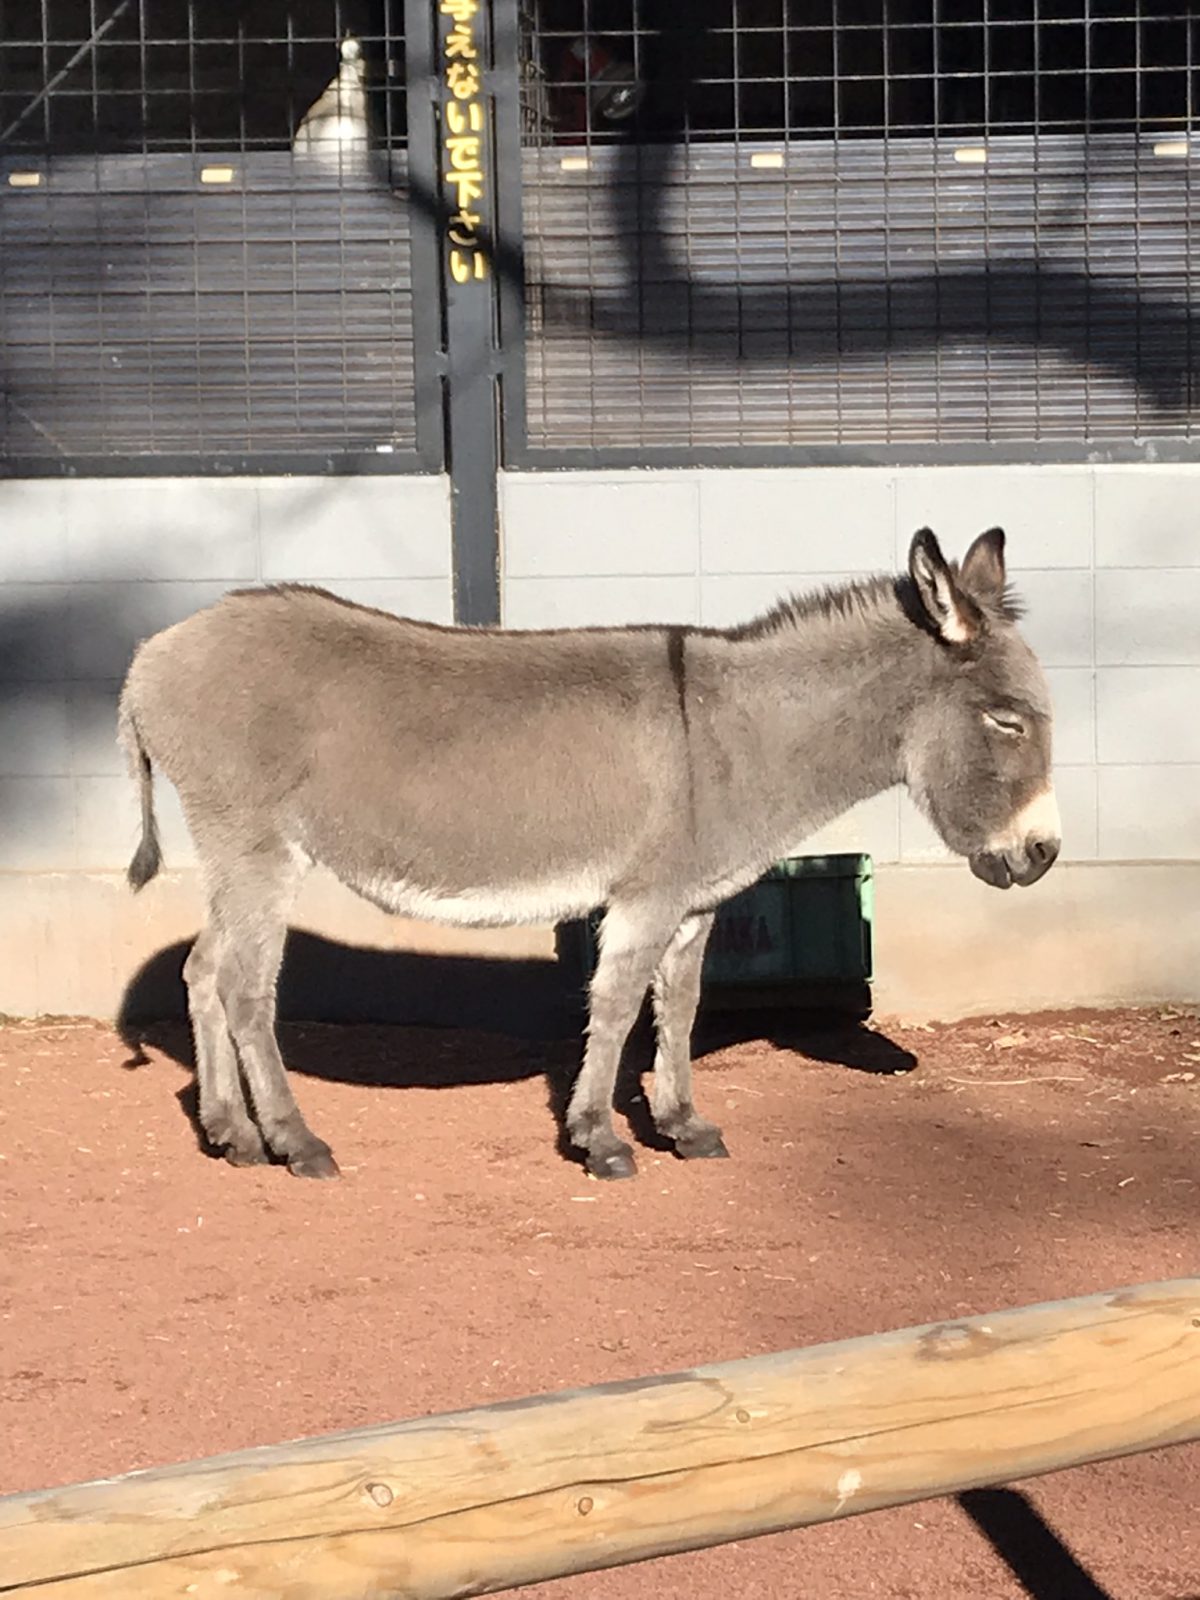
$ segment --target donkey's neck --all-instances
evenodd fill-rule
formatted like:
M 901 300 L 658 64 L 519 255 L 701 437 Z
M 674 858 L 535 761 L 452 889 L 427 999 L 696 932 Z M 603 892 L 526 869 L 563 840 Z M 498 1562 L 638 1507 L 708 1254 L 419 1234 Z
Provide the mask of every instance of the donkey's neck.
M 771 856 L 802 843 L 806 836 L 857 803 L 901 781 L 904 733 L 913 707 L 934 668 L 935 649 L 929 637 L 907 619 L 891 586 L 875 584 L 843 590 L 823 601 L 781 608 L 756 624 L 726 634 L 707 655 L 710 671 L 696 674 L 697 694 L 712 693 L 713 703 L 707 717 L 702 703 L 696 707 L 700 724 L 712 739 L 713 800 L 724 806 L 735 830 L 752 830 L 759 853 Z

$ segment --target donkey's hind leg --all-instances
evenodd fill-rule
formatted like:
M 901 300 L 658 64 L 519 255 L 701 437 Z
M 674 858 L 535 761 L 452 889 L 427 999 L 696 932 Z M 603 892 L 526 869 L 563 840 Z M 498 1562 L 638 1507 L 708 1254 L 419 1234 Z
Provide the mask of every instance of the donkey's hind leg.
M 310 1131 L 292 1093 L 276 1039 L 276 987 L 284 949 L 288 915 L 306 868 L 285 844 L 264 846 L 261 842 L 211 883 L 210 898 L 213 919 L 221 931 L 216 980 L 217 989 L 252 1099 L 258 1123 L 269 1150 L 286 1161 L 293 1174 L 318 1178 L 337 1178 L 339 1171 L 327 1144 Z
M 588 1035 L 583 1064 L 567 1110 L 567 1131 L 575 1144 L 586 1153 L 586 1169 L 595 1177 L 611 1179 L 631 1177 L 637 1172 L 631 1147 L 618 1138 L 613 1124 L 612 1103 L 623 1047 L 640 1010 L 648 986 L 670 935 L 671 920 L 641 908 L 609 907 L 601 929 L 599 957 L 591 985 Z
M 657 1040 L 651 1108 L 658 1131 L 675 1143 L 677 1154 L 686 1159 L 728 1156 L 720 1128 L 697 1115 L 693 1101 L 691 1054 L 691 1034 L 700 997 L 703 957 L 714 917 L 709 913 L 687 917 L 676 932 L 655 974 L 653 992 Z
M 198 936 L 183 968 L 195 1046 L 200 1123 L 213 1148 L 223 1150 L 227 1161 L 236 1166 L 259 1165 L 268 1159 L 261 1135 L 247 1109 L 236 1053 L 217 988 L 219 935 L 210 923 Z

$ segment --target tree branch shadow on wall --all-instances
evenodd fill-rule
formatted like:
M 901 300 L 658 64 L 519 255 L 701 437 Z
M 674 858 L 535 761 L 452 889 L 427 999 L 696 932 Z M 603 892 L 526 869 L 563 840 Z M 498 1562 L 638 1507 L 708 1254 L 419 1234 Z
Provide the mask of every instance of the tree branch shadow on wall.
M 784 282 L 761 287 L 696 279 L 688 270 L 667 222 L 676 188 L 679 153 L 689 142 L 692 108 L 703 79 L 697 51 L 704 20 L 672 0 L 645 0 L 645 71 L 649 91 L 639 136 L 619 144 L 610 194 L 616 240 L 630 292 L 623 303 L 550 285 L 539 286 L 547 325 L 562 324 L 632 341 L 631 328 L 644 341 L 742 365 L 818 362 L 846 354 L 859 356 L 928 351 L 965 339 L 1014 348 L 1055 350 L 1094 372 L 1112 374 L 1135 387 L 1164 414 L 1186 409 L 1196 398 L 1200 348 L 1192 335 L 1192 307 L 1069 266 L 1033 257 L 918 274 L 880 273 L 877 280 L 852 279 L 826 284 Z M 499 268 L 523 282 L 520 255 L 499 241 Z M 636 196 L 636 227 L 614 217 L 620 194 Z M 1088 172 L 1077 173 L 1079 204 L 1086 202 Z M 775 330 L 778 346 L 764 353 L 764 330 Z M 792 152 L 802 163 L 803 141 Z
M 1191 309 L 1087 273 L 1035 258 L 915 275 L 882 273 L 877 282 L 848 281 L 827 285 L 785 283 L 762 288 L 691 281 L 665 226 L 678 150 L 685 141 L 700 78 L 694 17 L 670 0 L 647 0 L 654 90 L 650 99 L 653 140 L 619 146 L 614 189 L 631 186 L 638 197 L 639 228 L 619 230 L 619 242 L 632 283 L 653 283 L 663 325 L 647 332 L 663 339 L 684 315 L 688 348 L 718 354 L 737 348 L 743 328 L 781 330 L 789 357 L 812 361 L 839 352 L 872 353 L 935 349 L 942 344 L 970 337 L 1008 346 L 1055 349 L 1093 370 L 1109 372 L 1135 385 L 1165 411 L 1184 408 L 1191 397 L 1200 355 L 1191 345 Z M 1081 204 L 1086 198 L 1087 172 L 1076 177 Z

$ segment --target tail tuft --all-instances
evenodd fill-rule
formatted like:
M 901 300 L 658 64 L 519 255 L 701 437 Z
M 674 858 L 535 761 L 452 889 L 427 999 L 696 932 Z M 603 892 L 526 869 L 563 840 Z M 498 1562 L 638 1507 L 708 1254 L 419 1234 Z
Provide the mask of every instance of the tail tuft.
M 119 711 L 119 739 L 127 754 L 132 774 L 139 783 L 142 835 L 127 872 L 127 879 L 134 892 L 140 891 L 158 873 L 163 863 L 154 808 L 152 765 L 141 739 L 130 701 L 129 685 L 127 680 Z
M 140 781 L 142 804 L 142 835 L 127 872 L 127 879 L 134 892 L 138 892 L 157 875 L 162 865 L 162 856 L 153 804 L 152 771 L 149 757 L 139 749 Z

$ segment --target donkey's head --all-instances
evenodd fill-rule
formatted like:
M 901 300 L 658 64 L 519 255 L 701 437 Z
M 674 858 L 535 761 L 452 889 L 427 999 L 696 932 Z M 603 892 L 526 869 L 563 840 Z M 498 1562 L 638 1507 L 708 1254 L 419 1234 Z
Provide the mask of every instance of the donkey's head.
M 974 875 L 999 888 L 1035 883 L 1052 865 L 1060 850 L 1060 823 L 1051 774 L 1051 705 L 1046 681 L 1035 655 L 1016 628 L 1017 611 L 1006 591 L 1003 531 L 994 528 L 974 541 L 960 567 L 946 561 L 932 532 L 924 528 L 911 541 L 908 584 L 900 583 L 909 618 L 931 636 L 928 679 L 922 682 L 903 741 L 903 773 L 910 792 L 950 849 L 967 857 Z

